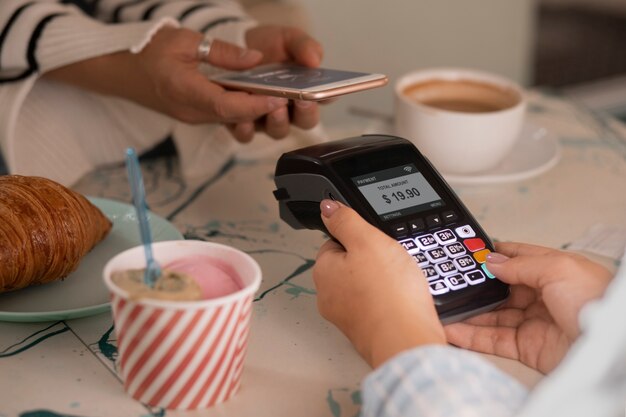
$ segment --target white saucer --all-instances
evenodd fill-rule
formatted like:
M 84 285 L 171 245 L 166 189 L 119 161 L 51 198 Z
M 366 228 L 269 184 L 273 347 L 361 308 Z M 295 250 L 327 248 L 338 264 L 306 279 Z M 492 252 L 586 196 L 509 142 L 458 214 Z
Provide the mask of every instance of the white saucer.
M 561 154 L 559 142 L 555 136 L 547 129 L 527 121 L 524 125 L 517 141 L 509 155 L 496 167 L 490 170 L 470 175 L 442 174 L 446 180 L 452 184 L 489 184 L 518 181 L 528 179 L 540 175 L 555 166 L 560 159 Z
M 451 184 L 458 185 L 470 185 L 504 183 L 525 180 L 540 175 L 555 166 L 561 158 L 560 146 L 556 137 L 548 130 L 530 121 L 526 121 L 520 133 L 519 138 L 509 155 L 496 167 L 487 171 L 468 175 L 448 174 L 442 172 L 443 177 Z M 387 124 L 377 123 L 376 126 L 369 127 L 366 133 L 392 133 L 393 129 Z

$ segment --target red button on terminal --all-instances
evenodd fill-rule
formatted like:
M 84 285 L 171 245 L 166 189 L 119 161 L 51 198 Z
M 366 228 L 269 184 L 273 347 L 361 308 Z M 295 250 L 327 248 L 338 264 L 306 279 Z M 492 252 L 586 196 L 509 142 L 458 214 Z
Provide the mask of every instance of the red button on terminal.
M 466 246 L 469 251 L 474 252 L 481 250 L 485 248 L 485 243 L 482 239 L 478 238 L 470 238 L 472 239 L 467 239 L 463 241 L 464 245 Z

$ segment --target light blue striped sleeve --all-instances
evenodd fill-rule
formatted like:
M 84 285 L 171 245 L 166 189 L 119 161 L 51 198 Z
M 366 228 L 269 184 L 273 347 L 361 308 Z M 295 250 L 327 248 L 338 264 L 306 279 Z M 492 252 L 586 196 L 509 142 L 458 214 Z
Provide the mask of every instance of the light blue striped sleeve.
M 413 349 L 402 353 L 388 361 L 369 375 L 363 382 L 362 391 L 363 405 L 360 417 L 503 417 L 515 415 L 526 399 L 527 391 L 520 383 L 476 354 L 449 346 L 437 346 L 433 345 Z

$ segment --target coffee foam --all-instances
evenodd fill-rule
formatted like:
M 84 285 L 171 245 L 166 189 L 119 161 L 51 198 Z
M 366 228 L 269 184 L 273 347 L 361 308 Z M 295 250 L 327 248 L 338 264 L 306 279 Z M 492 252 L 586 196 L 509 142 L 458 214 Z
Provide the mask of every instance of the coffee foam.
M 411 84 L 404 88 L 401 93 L 411 100 L 424 105 L 450 111 L 478 113 L 498 111 L 513 107 L 521 101 L 521 96 L 515 89 L 486 82 L 463 79 L 456 80 L 432 79 Z

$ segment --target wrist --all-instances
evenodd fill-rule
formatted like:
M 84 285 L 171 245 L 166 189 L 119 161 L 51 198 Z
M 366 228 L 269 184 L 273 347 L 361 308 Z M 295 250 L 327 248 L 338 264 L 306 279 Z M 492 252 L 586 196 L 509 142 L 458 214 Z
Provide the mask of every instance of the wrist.
M 52 70 L 47 73 L 42 77 L 77 87 L 86 90 L 102 94 L 122 96 L 124 89 L 122 85 L 127 82 L 128 70 L 133 55 L 129 52 L 117 52 L 100 56 L 81 61 Z
M 116 97 L 134 102 L 161 112 L 163 111 L 154 104 L 159 102 L 154 97 L 156 89 L 150 85 L 150 79 L 142 69 L 141 58 L 138 54 L 127 51 L 113 53 L 82 61 L 50 71 L 44 75 L 45 78 L 103 95 Z
M 401 352 L 420 346 L 447 343 L 445 333 L 441 324 L 436 315 L 432 319 L 427 319 L 430 315 L 408 315 L 396 320 L 385 320 L 370 326 L 361 341 L 355 345 L 366 361 L 374 368 L 379 366 Z M 416 320 L 415 317 L 425 317 Z

